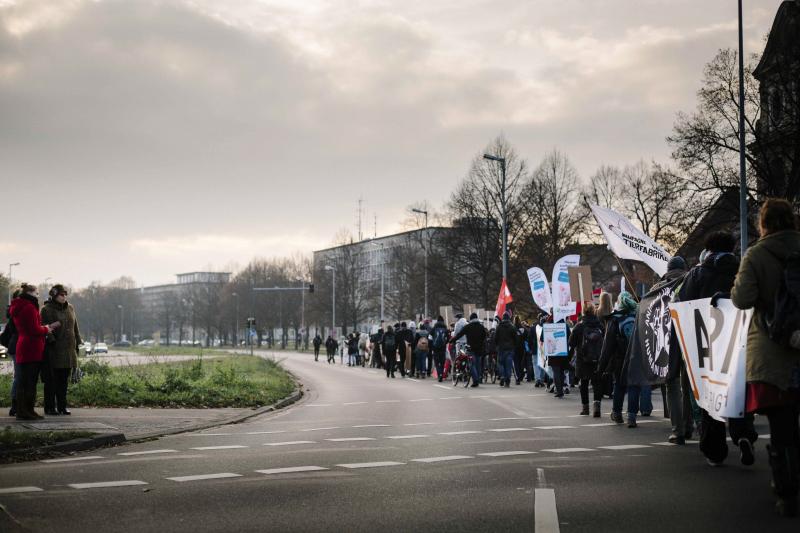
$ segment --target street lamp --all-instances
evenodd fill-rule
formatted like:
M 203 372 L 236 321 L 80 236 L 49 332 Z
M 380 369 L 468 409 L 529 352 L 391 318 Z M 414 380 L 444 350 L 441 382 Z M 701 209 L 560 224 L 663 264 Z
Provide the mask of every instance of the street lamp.
M 120 341 L 122 341 L 124 337 L 124 310 L 123 305 L 119 304 L 117 306 L 120 311 Z
M 424 244 L 425 255 L 424 256 L 424 314 L 425 318 L 429 318 L 428 311 L 428 246 Z M 419 214 L 423 214 L 425 218 L 425 237 L 428 238 L 428 211 L 414 208 L 411 211 Z
M 324 269 L 332 272 L 332 282 L 333 280 L 332 289 L 332 309 L 333 335 L 336 336 L 336 317 L 335 313 L 336 299 L 336 268 L 331 265 L 325 265 Z
M 11 304 L 12 290 L 11 286 L 12 276 L 12 267 L 21 265 L 20 264 L 20 262 L 9 263 L 8 287 L 8 302 L 9 306 Z
M 303 278 L 296 278 L 295 281 L 301 282 L 301 341 L 306 333 L 305 328 L 304 309 L 305 291 L 305 283 Z
M 239 320 L 239 297 L 238 293 L 234 292 L 233 291 L 232 296 L 236 298 L 236 303 L 235 324 L 234 345 L 238 347 L 238 342 Z
M 381 250 L 381 291 L 380 316 L 380 320 L 382 323 L 384 319 L 385 289 L 385 247 L 384 243 L 374 243 L 374 242 L 370 244 L 375 247 L 380 246 Z
M 501 167 L 501 209 L 502 231 L 502 275 L 503 279 L 507 279 L 507 265 L 508 261 L 507 238 L 507 213 L 506 190 L 506 160 L 504 157 L 496 156 L 489 154 L 484 154 L 484 159 L 499 162 Z
M 748 244 L 748 224 L 747 220 L 748 214 L 746 181 L 745 126 L 745 99 L 744 76 L 744 56 L 743 33 L 743 11 L 742 0 L 738 0 L 738 7 L 739 69 L 739 144 L 740 168 L 740 256 L 743 257 Z

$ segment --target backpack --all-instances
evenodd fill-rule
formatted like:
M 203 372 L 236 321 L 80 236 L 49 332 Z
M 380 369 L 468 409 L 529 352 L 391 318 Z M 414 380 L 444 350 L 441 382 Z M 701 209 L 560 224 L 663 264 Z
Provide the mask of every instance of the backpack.
M 764 322 L 769 338 L 783 347 L 800 350 L 800 254 L 792 253 L 784 261 L 784 267 L 775 296 L 773 312 L 765 315 Z
M 618 340 L 620 345 L 623 346 L 623 351 L 626 349 L 633 335 L 635 321 L 635 317 L 632 315 L 626 315 L 621 318 L 618 323 Z
M 421 351 L 427 352 L 429 349 L 429 345 L 427 337 L 422 336 L 424 337 L 420 337 L 417 343 L 417 349 Z
M 384 350 L 389 353 L 391 353 L 395 351 L 395 340 L 394 335 L 389 335 L 384 337 Z
M 599 327 L 587 327 L 583 330 L 581 349 L 581 357 L 584 362 L 598 363 L 601 354 L 603 339 L 603 330 Z
M 432 344 L 434 349 L 439 350 L 444 348 L 446 344 L 446 332 L 445 328 L 441 327 L 434 328 L 433 340 Z

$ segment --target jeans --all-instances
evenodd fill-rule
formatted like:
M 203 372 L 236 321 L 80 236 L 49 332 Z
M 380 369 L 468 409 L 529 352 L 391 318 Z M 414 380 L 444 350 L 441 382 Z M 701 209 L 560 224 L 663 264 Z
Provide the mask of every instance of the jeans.
M 386 356 L 385 368 L 386 372 L 386 376 L 394 375 L 395 365 L 396 353 L 387 353 Z
M 11 397 L 12 401 L 16 402 L 16 392 L 20 378 L 21 370 L 19 367 L 19 363 L 17 363 L 16 358 L 13 354 L 13 379 L 11 389 Z
M 433 351 L 433 355 L 436 365 L 437 377 L 442 377 L 444 373 L 444 366 L 446 358 L 445 348 L 441 348 L 443 349 Z
M 319 356 L 320 348 L 319 346 L 314 346 L 314 355 L 315 361 L 317 361 Z
M 628 416 L 635 419 L 637 413 L 641 410 L 642 414 L 646 414 L 649 415 L 653 411 L 652 400 L 652 390 L 650 386 L 646 386 L 628 385 Z
M 515 351 L 513 358 L 515 378 L 517 381 L 521 381 L 524 377 L 525 371 L 525 355 L 524 351 Z
M 563 397 L 565 374 L 565 368 L 568 364 L 567 357 L 551 357 L 548 361 L 553 373 L 553 378 L 555 385 L 556 397 Z
M 623 408 L 624 400 L 626 395 L 627 389 L 624 385 L 621 385 L 621 372 L 614 374 L 613 396 L 612 405 L 612 410 L 613 412 L 621 414 Z
M 428 352 L 422 351 L 418 351 L 416 354 L 416 372 L 422 374 L 426 374 L 426 361 L 428 356 Z
M 499 373 L 501 380 L 511 381 L 510 380 L 512 372 L 512 367 L 514 355 L 514 350 L 498 350 L 498 361 Z
M 602 400 L 602 380 L 600 374 L 593 373 L 590 378 L 582 378 L 580 382 L 580 392 L 582 404 L 587 405 L 589 402 L 589 395 L 588 388 L 591 381 L 593 392 L 593 400 L 598 402 Z
M 482 355 L 471 352 L 469 354 L 471 366 L 471 372 L 474 385 L 481 382 L 481 363 Z
M 533 371 L 534 377 L 535 375 L 535 380 L 543 382 L 546 381 L 546 374 L 545 369 L 538 365 L 539 364 L 534 363 Z

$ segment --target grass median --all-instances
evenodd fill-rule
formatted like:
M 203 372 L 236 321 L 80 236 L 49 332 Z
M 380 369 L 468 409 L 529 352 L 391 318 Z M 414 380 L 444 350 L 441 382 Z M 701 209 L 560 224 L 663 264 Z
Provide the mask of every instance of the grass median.
M 115 407 L 210 408 L 234 407 L 238 408 L 257 407 L 271 404 L 289 395 L 294 389 L 294 382 L 290 375 L 276 363 L 262 358 L 242 355 L 220 358 L 200 358 L 178 362 L 158 362 L 140 365 L 113 367 L 93 359 L 80 364 L 84 374 L 79 383 L 69 385 L 68 402 L 70 406 Z M 11 379 L 9 375 L 0 376 L 0 397 L 7 407 L 10 395 Z
M 15 428 L 7 427 L 0 431 L 0 455 L 9 451 L 24 449 L 41 447 L 79 438 L 86 438 L 94 435 L 94 433 L 85 431 L 31 431 L 19 430 Z

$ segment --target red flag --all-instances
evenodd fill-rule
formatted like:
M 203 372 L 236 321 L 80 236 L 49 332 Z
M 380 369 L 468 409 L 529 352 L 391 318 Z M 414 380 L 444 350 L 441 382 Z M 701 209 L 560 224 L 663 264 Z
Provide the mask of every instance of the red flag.
M 497 302 L 496 309 L 496 316 L 502 318 L 504 313 L 505 313 L 507 304 L 513 303 L 513 299 L 509 289 L 508 289 L 505 278 L 502 281 L 502 282 Z

